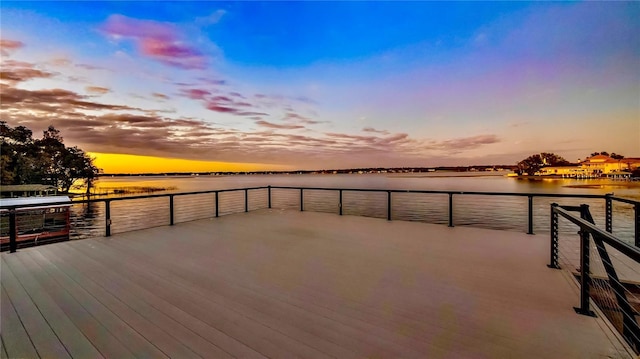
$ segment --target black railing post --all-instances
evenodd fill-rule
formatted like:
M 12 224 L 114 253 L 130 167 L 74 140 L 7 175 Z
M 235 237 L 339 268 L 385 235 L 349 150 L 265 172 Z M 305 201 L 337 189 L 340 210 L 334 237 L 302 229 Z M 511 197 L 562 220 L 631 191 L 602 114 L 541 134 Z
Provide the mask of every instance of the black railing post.
M 589 316 L 595 316 L 594 312 L 589 309 L 590 295 L 590 255 L 589 232 L 581 227 L 579 234 L 580 234 L 580 307 L 574 307 L 576 313 Z M 581 207 L 581 215 L 587 211 L 589 206 L 584 204 L 579 207 Z
M 612 233 L 612 200 L 611 198 L 612 194 L 606 194 L 605 197 L 605 230 L 610 233 Z
M 169 201 L 170 219 L 170 225 L 174 225 L 174 197 L 175 196 L 171 195 L 169 197 Z
M 245 194 L 245 212 L 248 212 L 248 189 L 246 189 L 244 190 Z
M 635 230 L 635 243 L 636 247 L 640 247 L 640 204 L 635 204 L 634 207 Z
M 215 216 L 216 218 L 219 217 L 219 193 L 217 190 L 215 193 Z
M 17 221 L 16 208 L 11 208 L 9 211 L 9 224 L 10 244 L 9 242 L 10 249 L 10 253 L 15 253 L 17 249 Z
M 534 234 L 533 229 L 533 196 L 529 195 L 528 198 L 528 230 L 527 234 L 533 235 Z
M 448 215 L 448 226 L 450 227 L 454 227 L 453 220 L 453 193 L 448 193 L 449 198 Z
M 303 193 L 303 188 L 300 188 L 300 211 L 303 211 L 304 210 Z
M 110 205 L 111 201 L 106 199 L 105 204 L 105 236 L 107 237 L 111 236 L 111 216 Z
M 341 188 L 339 191 L 339 215 L 343 215 L 343 191 Z
M 391 198 L 391 191 L 387 191 L 387 220 L 391 220 L 392 209 Z
M 558 207 L 558 203 L 552 203 L 551 206 L 550 241 L 550 264 L 547 265 L 549 268 L 560 269 L 558 262 L 558 252 L 559 248 L 558 237 L 559 233 L 558 218 L 558 213 L 554 210 Z
M 270 209 L 272 208 L 271 197 L 271 187 L 270 185 L 267 187 L 268 191 L 268 208 Z

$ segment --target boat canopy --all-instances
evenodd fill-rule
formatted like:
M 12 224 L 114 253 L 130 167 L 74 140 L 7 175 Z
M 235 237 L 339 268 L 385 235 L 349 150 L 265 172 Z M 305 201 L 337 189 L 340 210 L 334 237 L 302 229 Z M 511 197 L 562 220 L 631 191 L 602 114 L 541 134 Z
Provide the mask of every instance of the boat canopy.
M 19 206 L 27 206 L 40 204 L 44 206 L 32 207 L 28 207 L 24 209 L 31 209 L 51 207 L 67 206 L 71 206 L 71 199 L 67 196 L 49 196 L 47 197 L 30 197 L 8 198 L 4 198 L 0 199 L 0 206 Z M 59 202 L 68 202 L 68 204 L 64 203 Z

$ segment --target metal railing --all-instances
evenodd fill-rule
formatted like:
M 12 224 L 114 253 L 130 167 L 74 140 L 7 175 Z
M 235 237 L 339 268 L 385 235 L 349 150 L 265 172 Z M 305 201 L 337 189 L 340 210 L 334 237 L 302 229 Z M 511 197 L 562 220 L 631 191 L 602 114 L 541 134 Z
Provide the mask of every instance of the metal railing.
M 337 203 L 324 205 L 320 211 L 328 211 L 341 215 L 345 214 L 368 215 L 392 220 L 394 216 L 393 197 L 426 195 L 444 196 L 447 209 L 441 219 L 452 228 L 456 224 L 455 211 L 462 206 L 456 206 L 453 198 L 487 196 L 493 198 L 527 198 L 526 216 L 518 217 L 526 222 L 526 233 L 534 235 L 534 200 L 540 198 L 564 198 L 605 200 L 606 229 L 611 232 L 613 221 L 613 203 L 619 202 L 633 205 L 635 222 L 634 239 L 636 246 L 640 246 L 640 202 L 611 195 L 534 193 L 517 193 L 495 192 L 419 190 L 340 188 L 282 186 L 261 186 L 255 187 L 163 194 L 158 194 L 98 199 L 87 199 L 71 202 L 75 204 L 102 204 L 104 208 L 104 236 L 112 235 L 112 204 L 128 201 L 157 199 L 164 198 L 168 199 L 167 218 L 158 220 L 158 225 L 167 224 L 172 225 L 176 223 L 176 198 L 183 198 L 213 194 L 211 217 L 217 217 L 224 214 L 250 210 L 251 194 L 257 191 L 266 192 L 266 197 L 261 205 L 254 206 L 254 208 L 272 208 L 274 203 L 286 197 L 281 193 L 275 194 L 276 190 L 281 191 L 295 191 L 299 202 L 295 207 L 302 211 L 306 210 L 307 204 L 305 200 L 306 194 L 318 192 L 337 194 Z M 12 253 L 17 249 L 16 239 L 15 214 L 17 208 L 23 209 L 39 205 L 1 206 L 0 210 L 8 214 L 9 220 L 10 243 L 9 248 Z M 375 195 L 383 204 L 376 207 L 376 211 L 354 210 L 355 207 L 366 209 L 368 204 L 363 197 L 345 198 L 356 194 Z M 230 193 L 242 194 L 244 204 L 225 202 L 222 196 Z M 64 203 L 51 203 L 47 205 L 55 205 Z M 156 211 L 165 210 L 156 207 Z M 138 224 L 134 229 L 140 229 Z M 206 202 L 200 206 L 207 206 Z
M 606 231 L 595 226 L 588 205 L 574 206 L 563 206 L 553 203 L 551 207 L 550 258 L 549 268 L 560 269 L 559 256 L 559 218 L 563 217 L 580 228 L 579 235 L 579 264 L 580 306 L 574 308 L 577 313 L 590 316 L 596 316 L 590 308 L 590 302 L 592 298 L 636 352 L 640 353 L 640 327 L 637 320 L 638 311 L 633 308 L 633 303 L 639 303 L 640 289 L 637 283 L 629 282 L 620 278 L 620 267 L 625 266 L 627 270 L 632 269 L 636 277 L 640 278 L 640 249 L 624 242 L 610 233 L 611 229 L 611 222 L 607 221 L 606 226 Z M 594 261 L 601 264 L 606 276 L 597 273 L 591 268 Z M 580 212 L 580 217 L 575 216 L 570 212 Z M 610 198 L 607 198 L 607 208 L 610 208 Z M 635 264 L 635 268 L 631 268 L 630 264 Z M 591 253 L 594 246 L 596 251 Z M 609 254 L 614 251 L 614 256 Z M 601 293 L 596 293 L 596 289 Z

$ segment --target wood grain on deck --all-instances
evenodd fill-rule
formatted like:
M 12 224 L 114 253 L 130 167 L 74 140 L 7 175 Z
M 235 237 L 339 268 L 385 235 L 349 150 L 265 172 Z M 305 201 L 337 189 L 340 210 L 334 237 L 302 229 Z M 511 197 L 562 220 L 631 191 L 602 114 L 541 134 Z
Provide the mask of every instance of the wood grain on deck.
M 399 358 L 462 358 L 493 357 L 582 358 L 625 357 L 624 348 L 598 319 L 577 315 L 571 308 L 579 303 L 575 287 L 563 272 L 546 268 L 549 238 L 509 232 L 457 227 L 293 211 L 265 210 L 121 234 L 112 237 L 65 242 L 2 254 L 1 331 L 3 357 L 134 357 L 351 358 L 374 357 Z

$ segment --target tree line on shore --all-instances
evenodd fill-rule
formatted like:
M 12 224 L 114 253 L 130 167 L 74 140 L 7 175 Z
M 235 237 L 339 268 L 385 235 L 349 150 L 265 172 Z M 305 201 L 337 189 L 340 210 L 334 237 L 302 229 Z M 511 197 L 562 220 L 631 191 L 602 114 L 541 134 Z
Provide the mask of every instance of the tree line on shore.
M 66 147 L 59 131 L 52 126 L 43 132 L 42 138 L 34 139 L 32 131 L 25 126 L 9 127 L 5 121 L 0 121 L 0 184 L 5 185 L 36 184 L 44 184 L 53 186 L 66 194 L 77 180 L 84 180 L 84 185 L 90 188 L 93 180 L 97 178 L 100 171 L 93 163 L 92 158 L 78 147 Z

